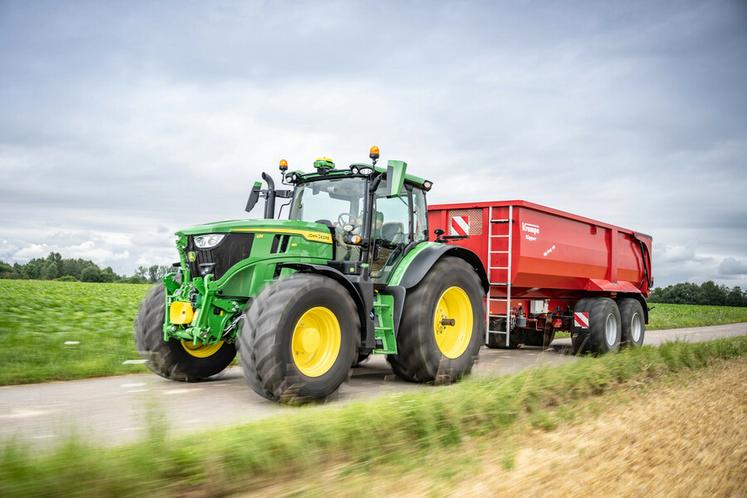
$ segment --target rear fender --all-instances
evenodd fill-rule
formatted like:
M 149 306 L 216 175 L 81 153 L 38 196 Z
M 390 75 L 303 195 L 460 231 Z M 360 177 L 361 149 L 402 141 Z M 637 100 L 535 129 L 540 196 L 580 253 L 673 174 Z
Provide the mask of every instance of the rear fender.
M 482 263 L 478 256 L 473 252 L 467 249 L 461 247 L 444 244 L 431 244 L 418 253 L 409 264 L 399 282 L 391 282 L 390 285 L 397 285 L 408 289 L 414 287 L 419 284 L 432 267 L 442 258 L 446 256 L 452 256 L 460 258 L 470 264 L 478 275 L 486 293 L 489 289 L 489 283 L 487 275 Z
M 388 289 L 396 289 L 400 292 L 389 292 L 395 294 L 396 304 L 394 311 L 395 334 L 399 332 L 398 328 L 403 311 L 407 290 L 418 285 L 435 264 L 442 258 L 446 256 L 452 256 L 461 258 L 471 265 L 479 277 L 483 288 L 487 294 L 489 290 L 489 283 L 487 275 L 481 261 L 475 253 L 461 247 L 429 242 L 426 247 L 422 250 L 407 264 L 404 273 L 395 272 L 402 276 L 395 278 L 389 283 Z

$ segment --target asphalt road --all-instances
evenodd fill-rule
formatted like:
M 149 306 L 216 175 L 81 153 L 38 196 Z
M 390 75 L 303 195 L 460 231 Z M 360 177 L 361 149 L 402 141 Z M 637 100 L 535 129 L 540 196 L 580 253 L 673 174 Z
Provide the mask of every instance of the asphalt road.
M 300 408 L 282 406 L 259 397 L 248 388 L 238 368 L 231 368 L 214 380 L 191 384 L 172 382 L 150 374 L 141 374 L 52 383 L 0 387 L 0 439 L 16 437 L 41 447 L 52 445 L 69 434 L 74 433 L 103 445 L 116 445 L 137 439 L 145 430 L 147 413 L 157 413 L 166 417 L 173 433 L 205 432 L 216 426 L 225 426 L 294 412 Z M 549 349 L 525 348 L 514 350 L 482 350 L 475 371 L 475 375 L 498 375 L 514 373 L 539 365 L 567 363 L 576 359 L 568 354 L 570 340 L 556 340 Z M 382 357 L 374 357 L 355 370 L 350 380 L 342 386 L 329 404 L 342 404 L 352 400 L 369 398 L 386 393 L 438 388 L 402 382 L 395 377 Z M 676 339 L 695 342 L 747 334 L 747 323 L 708 327 L 654 331 L 647 331 L 645 344 L 655 344 Z

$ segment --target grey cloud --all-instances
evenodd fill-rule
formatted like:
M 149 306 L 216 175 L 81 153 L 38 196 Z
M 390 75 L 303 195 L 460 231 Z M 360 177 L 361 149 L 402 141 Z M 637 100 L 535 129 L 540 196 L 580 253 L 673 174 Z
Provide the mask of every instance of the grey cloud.
M 718 268 L 720 274 L 726 276 L 747 276 L 747 261 L 743 261 L 732 257 L 728 257 L 723 260 L 720 264 Z
M 178 227 L 208 220 L 240 217 L 250 182 L 284 156 L 294 167 L 305 168 L 316 155 L 331 155 L 340 163 L 362 160 L 372 142 L 381 146 L 384 157 L 406 159 L 413 170 L 435 181 L 429 202 L 524 198 L 653 234 L 657 283 L 724 277 L 718 262 L 747 255 L 747 204 L 743 203 L 747 168 L 747 6 L 742 2 L 634 2 L 616 6 L 597 2 L 552 3 L 414 2 L 174 3 L 1 3 L 0 11 L 0 131 L 0 236 L 12 250 L 0 244 L 0 259 L 47 247 L 74 248 L 89 242 L 113 255 L 129 251 L 129 258 L 111 261 L 119 271 L 132 271 L 139 260 L 169 263 L 173 252 L 170 235 Z M 132 247 L 93 237 L 99 232 L 130 236 Z

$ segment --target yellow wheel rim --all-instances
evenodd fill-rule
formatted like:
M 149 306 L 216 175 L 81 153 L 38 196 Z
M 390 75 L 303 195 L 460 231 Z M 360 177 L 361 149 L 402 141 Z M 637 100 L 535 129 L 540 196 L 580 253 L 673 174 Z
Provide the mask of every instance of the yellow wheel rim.
M 217 352 L 223 345 L 224 341 L 222 340 L 214 344 L 206 345 L 197 345 L 196 347 L 192 341 L 182 340 L 181 344 L 185 351 L 190 355 L 197 358 L 206 358 L 211 356 Z
M 433 326 L 437 347 L 444 356 L 451 359 L 457 358 L 465 352 L 471 340 L 473 328 L 473 311 L 471 302 L 466 292 L 461 287 L 451 286 L 444 291 L 437 302 L 433 320 Z
M 339 354 L 341 345 L 341 328 L 335 314 L 328 308 L 319 306 L 307 310 L 299 319 L 293 331 L 291 346 L 293 361 L 300 372 L 309 377 L 320 377 L 329 371 L 335 362 Z

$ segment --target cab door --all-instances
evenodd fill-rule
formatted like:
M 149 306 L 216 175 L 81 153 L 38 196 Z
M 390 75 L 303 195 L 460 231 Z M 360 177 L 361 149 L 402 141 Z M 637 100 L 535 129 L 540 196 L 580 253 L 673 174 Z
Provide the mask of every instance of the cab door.
M 386 197 L 389 191 L 386 183 L 382 182 L 376 191 L 374 198 L 371 231 L 372 250 L 370 256 L 371 278 L 377 282 L 386 282 L 391 272 L 405 255 L 418 241 L 427 240 L 427 217 L 424 192 L 405 183 L 398 196 Z

